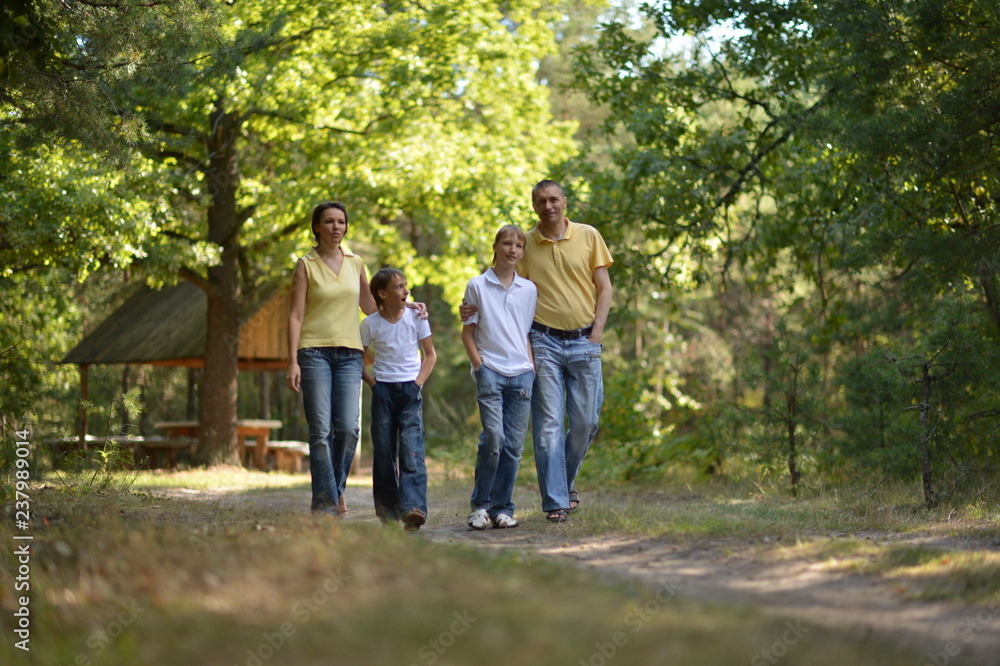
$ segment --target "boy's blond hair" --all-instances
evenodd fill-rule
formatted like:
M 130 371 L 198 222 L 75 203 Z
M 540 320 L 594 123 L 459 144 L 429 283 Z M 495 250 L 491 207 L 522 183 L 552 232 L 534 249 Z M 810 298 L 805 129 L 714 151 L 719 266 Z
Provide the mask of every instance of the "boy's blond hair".
M 525 245 L 527 244 L 527 240 L 525 232 L 519 226 L 512 224 L 506 224 L 497 231 L 494 242 L 494 245 L 509 236 L 514 236 Z M 496 255 L 495 251 L 491 265 L 492 266 L 496 266 Z

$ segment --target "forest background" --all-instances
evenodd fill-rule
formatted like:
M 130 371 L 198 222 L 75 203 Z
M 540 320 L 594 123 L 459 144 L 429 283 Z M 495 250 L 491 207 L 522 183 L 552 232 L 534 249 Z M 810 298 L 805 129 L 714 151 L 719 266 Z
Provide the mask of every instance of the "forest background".
M 190 0 L 43 3 L 15 0 L 0 8 L 0 407 L 4 448 L 27 423 L 34 439 L 75 434 L 79 395 L 77 370 L 58 361 L 139 285 L 192 281 L 208 294 L 208 339 L 204 371 L 100 365 L 91 370 L 90 420 L 96 433 L 147 433 L 155 419 L 201 418 L 203 463 L 234 459 L 234 417 L 261 417 L 261 395 L 270 395 L 270 416 L 284 420 L 280 439 L 304 439 L 301 411 L 280 373 L 238 373 L 231 341 L 268 291 L 287 281 L 294 261 L 310 247 L 309 212 L 319 200 L 343 199 L 351 212 L 349 241 L 373 270 L 386 263 L 404 267 L 417 299 L 429 303 L 439 362 L 427 388 L 428 456 L 470 464 L 478 427 L 456 311 L 465 283 L 488 263 L 493 232 L 508 221 L 531 226 L 530 186 L 547 176 L 565 183 L 571 219 L 597 226 L 614 252 L 615 303 L 605 340 L 605 401 L 601 429 L 584 470 L 591 482 L 708 475 L 796 493 L 850 483 L 913 482 L 914 501 L 930 507 L 947 497 L 974 495 L 994 482 L 998 464 L 1000 311 L 997 141 L 1000 118 L 1000 9 L 985 0 L 845 0 L 833 3 L 714 0 L 633 4 L 503 2 L 214 2 Z

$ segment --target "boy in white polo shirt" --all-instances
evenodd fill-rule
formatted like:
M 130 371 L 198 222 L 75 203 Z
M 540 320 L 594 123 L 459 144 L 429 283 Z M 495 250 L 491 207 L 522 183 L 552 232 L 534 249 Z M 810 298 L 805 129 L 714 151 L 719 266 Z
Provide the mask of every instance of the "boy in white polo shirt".
M 471 499 L 472 512 L 466 522 L 471 529 L 481 530 L 492 525 L 497 528 L 512 528 L 519 524 L 514 518 L 513 488 L 519 466 L 530 413 L 534 368 L 528 336 L 537 304 L 537 290 L 534 283 L 517 275 L 514 269 L 523 256 L 526 242 L 525 233 L 516 225 L 506 225 L 497 232 L 493 246 L 494 266 L 468 282 L 464 302 L 477 306 L 478 311 L 463 322 L 462 339 L 471 362 L 477 385 L 477 398 L 483 430 L 479 438 L 474 487 Z

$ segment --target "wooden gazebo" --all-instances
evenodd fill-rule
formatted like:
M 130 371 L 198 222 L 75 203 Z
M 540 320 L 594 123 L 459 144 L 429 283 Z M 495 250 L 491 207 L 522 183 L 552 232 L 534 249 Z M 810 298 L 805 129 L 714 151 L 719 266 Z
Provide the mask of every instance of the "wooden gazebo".
M 86 401 L 89 395 L 89 366 L 97 364 L 139 364 L 201 368 L 204 362 L 207 298 L 202 290 L 188 281 L 160 290 L 154 290 L 143 285 L 67 354 L 61 362 L 79 365 L 81 400 Z M 238 361 L 240 370 L 281 370 L 287 366 L 287 322 L 289 306 L 288 289 L 273 289 L 269 296 L 241 326 L 238 338 Z M 81 407 L 78 423 L 78 434 L 81 444 L 86 441 L 88 427 L 86 410 Z

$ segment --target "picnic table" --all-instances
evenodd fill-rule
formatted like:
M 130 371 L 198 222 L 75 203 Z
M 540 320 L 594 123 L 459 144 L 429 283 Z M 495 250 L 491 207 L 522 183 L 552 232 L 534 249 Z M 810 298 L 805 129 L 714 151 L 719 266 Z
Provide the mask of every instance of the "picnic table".
M 247 438 L 252 438 L 256 441 L 253 453 L 254 467 L 261 470 L 266 470 L 267 466 L 266 460 L 270 431 L 281 428 L 283 423 L 279 420 L 263 419 L 239 419 L 236 423 L 240 460 L 245 460 Z M 154 423 L 156 427 L 164 432 L 168 439 L 188 437 L 198 438 L 199 421 L 161 421 Z
M 148 464 L 153 469 L 164 467 L 172 468 L 177 466 L 177 453 L 182 452 L 190 454 L 194 447 L 194 440 L 188 437 L 177 437 L 170 439 L 161 436 L 145 437 L 136 435 L 95 436 L 89 434 L 82 440 L 77 436 L 46 439 L 42 442 L 53 449 L 57 462 L 71 453 L 85 452 L 89 449 L 103 449 L 108 443 L 114 443 L 130 450 L 133 457 L 133 464 L 139 466 Z

